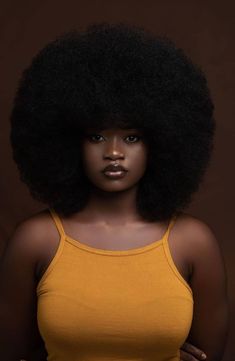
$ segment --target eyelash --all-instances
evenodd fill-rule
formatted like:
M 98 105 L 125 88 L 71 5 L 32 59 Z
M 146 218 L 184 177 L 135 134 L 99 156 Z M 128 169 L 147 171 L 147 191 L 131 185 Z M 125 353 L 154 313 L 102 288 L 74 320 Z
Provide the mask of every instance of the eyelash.
M 88 135 L 87 138 L 92 141 L 97 142 L 99 142 L 99 139 L 98 141 L 96 140 L 92 140 L 92 137 L 94 137 L 98 135 L 98 136 L 103 137 L 97 134 L 92 134 L 94 135 Z M 138 138 L 138 142 L 140 139 L 141 141 L 141 137 L 137 135 L 130 135 L 125 138 L 133 137 Z M 131 142 L 128 143 L 136 143 L 137 141 L 134 142 L 131 141 Z

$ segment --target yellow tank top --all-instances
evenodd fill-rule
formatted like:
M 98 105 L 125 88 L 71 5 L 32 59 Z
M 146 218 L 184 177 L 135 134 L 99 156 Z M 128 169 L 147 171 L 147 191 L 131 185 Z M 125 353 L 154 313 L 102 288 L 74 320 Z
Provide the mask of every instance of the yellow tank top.
M 168 244 L 168 236 L 176 217 L 172 219 L 163 238 L 145 246 L 127 250 L 103 250 L 86 245 L 66 235 L 59 217 L 54 209 L 49 209 L 60 234 L 60 242 L 54 257 L 42 277 L 37 287 L 38 305 L 38 325 L 48 353 L 47 360 L 52 361 L 180 361 L 180 348 L 187 338 L 191 325 L 193 314 L 193 295 L 192 290 L 176 268 Z

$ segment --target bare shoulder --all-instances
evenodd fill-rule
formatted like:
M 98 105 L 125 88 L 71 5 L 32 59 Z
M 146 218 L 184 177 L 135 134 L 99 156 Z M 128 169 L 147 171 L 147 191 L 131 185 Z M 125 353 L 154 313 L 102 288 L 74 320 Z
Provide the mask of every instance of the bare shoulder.
M 28 234 L 33 234 L 35 241 L 39 240 L 46 235 L 50 235 L 57 232 L 53 232 L 54 228 L 53 226 L 53 222 L 51 220 L 51 216 L 48 208 L 46 208 L 41 211 L 36 213 L 35 213 L 29 217 L 23 220 L 18 226 L 17 224 L 17 228 L 23 230 Z
M 213 228 L 204 221 L 201 220 L 188 214 L 183 213 L 179 218 L 179 224 L 183 230 L 182 234 L 184 239 L 185 248 L 192 265 L 192 273 L 191 286 L 194 292 L 195 297 L 201 298 L 202 293 L 201 290 L 206 288 L 210 291 L 210 295 L 214 295 L 214 300 L 228 297 L 227 296 L 227 273 L 225 261 L 220 241 L 217 237 Z
M 202 349 L 207 355 L 208 359 L 212 360 L 217 360 L 222 359 L 228 333 L 229 317 L 227 275 L 226 267 L 220 241 L 217 237 L 212 227 L 205 222 L 197 218 L 184 213 L 179 218 L 179 224 L 184 231 L 184 239 L 187 249 L 188 254 L 192 260 L 193 270 L 190 285 L 193 292 L 194 306 L 194 313 L 191 328 L 188 337 L 186 341 Z
M 11 245 L 20 249 L 25 257 L 31 257 L 36 260 L 36 265 L 42 261 L 52 245 L 59 240 L 58 232 L 52 221 L 50 213 L 48 209 L 43 210 L 34 214 L 27 218 L 17 224 L 15 228 L 12 236 L 6 246 L 6 248 L 10 247 Z
M 180 212 L 177 217 L 177 222 L 179 222 L 180 226 L 183 227 L 185 232 L 193 235 L 198 234 L 202 235 L 202 234 L 206 235 L 214 233 L 213 232 L 212 227 L 207 223 L 203 220 L 199 218 L 188 213 L 182 212 Z
M 211 251 L 211 255 L 216 252 L 221 252 L 220 242 L 219 242 L 211 225 L 200 219 L 187 213 L 180 212 L 177 218 L 177 222 L 178 231 L 182 236 L 183 241 L 188 253 L 191 258 L 192 263 L 195 264 L 198 257 L 201 258 L 203 253 Z
M 32 247 L 38 245 L 44 239 L 49 236 L 53 233 L 53 228 L 50 219 L 50 217 L 48 209 L 44 209 L 44 210 L 34 214 L 27 218 L 17 224 L 14 231 L 14 235 L 16 235 L 21 239 L 30 244 L 32 244 Z
M 38 262 L 42 254 L 42 250 L 46 249 L 48 241 L 48 237 L 50 238 L 53 231 L 53 224 L 50 225 L 48 216 L 45 211 L 34 215 L 18 223 L 6 244 L 0 263 L 0 304 L 1 308 L 0 337 L 2 341 L 1 356 L 5 359 L 18 360 L 23 357 L 28 360 L 29 352 L 42 344 L 42 342 L 37 325 L 36 313 L 37 305 L 37 299 L 36 288 L 37 284 L 36 273 Z

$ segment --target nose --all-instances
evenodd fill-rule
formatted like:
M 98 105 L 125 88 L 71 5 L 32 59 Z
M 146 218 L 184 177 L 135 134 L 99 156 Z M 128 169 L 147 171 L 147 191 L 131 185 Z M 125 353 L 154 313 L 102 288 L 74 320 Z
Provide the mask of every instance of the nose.
M 110 159 L 114 160 L 119 159 L 124 159 L 124 150 L 122 146 L 117 138 L 115 138 L 108 141 L 104 150 L 104 159 Z

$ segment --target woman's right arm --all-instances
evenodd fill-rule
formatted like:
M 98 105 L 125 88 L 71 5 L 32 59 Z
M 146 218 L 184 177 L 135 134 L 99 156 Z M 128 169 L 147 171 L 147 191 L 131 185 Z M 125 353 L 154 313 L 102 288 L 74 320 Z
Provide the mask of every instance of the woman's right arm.
M 37 284 L 35 274 L 36 266 L 38 261 L 39 249 L 40 243 L 32 220 L 27 220 L 17 226 L 12 236 L 9 240 L 0 261 L 0 355 L 0 359 L 6 361 L 18 361 L 21 359 L 29 360 L 31 353 L 41 347 L 41 341 L 37 325 L 37 303 L 36 290 Z

